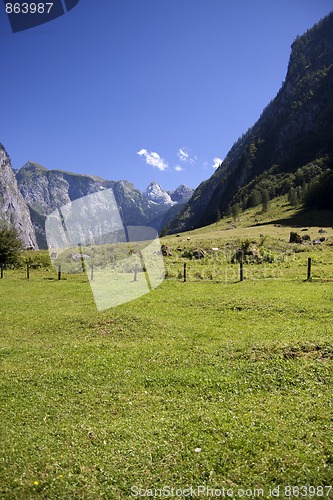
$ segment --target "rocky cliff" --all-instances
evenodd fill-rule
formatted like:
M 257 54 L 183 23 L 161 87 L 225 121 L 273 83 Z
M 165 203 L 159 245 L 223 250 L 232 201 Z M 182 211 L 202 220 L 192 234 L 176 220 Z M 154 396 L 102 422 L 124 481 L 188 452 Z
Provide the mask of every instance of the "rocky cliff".
M 266 190 L 270 197 L 286 193 L 293 187 L 297 187 L 296 173 L 300 172 L 301 182 L 308 182 L 307 178 L 312 175 L 318 175 L 332 166 L 333 150 L 333 12 L 293 43 L 286 79 L 277 95 L 265 109 L 257 122 L 235 143 L 222 164 L 211 177 L 196 189 L 191 199 L 180 214 L 171 224 L 170 232 L 185 230 L 206 225 L 216 221 L 219 215 L 227 212 L 229 207 L 237 203 L 245 208 L 254 189 Z
M 22 196 L 18 187 L 14 172 L 11 166 L 10 159 L 3 146 L 0 145 L 0 220 L 7 225 L 12 226 L 16 229 L 17 233 L 25 248 L 36 248 L 37 246 L 34 229 L 31 220 L 28 208 Z

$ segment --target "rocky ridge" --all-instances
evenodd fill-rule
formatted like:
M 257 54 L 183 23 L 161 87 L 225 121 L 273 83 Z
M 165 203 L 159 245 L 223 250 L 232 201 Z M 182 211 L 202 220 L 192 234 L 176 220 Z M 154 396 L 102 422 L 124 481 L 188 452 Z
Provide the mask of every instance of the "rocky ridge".
M 29 210 L 18 187 L 14 172 L 11 165 L 9 157 L 4 147 L 0 144 L 0 208 L 1 220 L 7 225 L 15 228 L 22 243 L 24 248 L 36 248 L 37 244 L 34 230 L 30 216 Z

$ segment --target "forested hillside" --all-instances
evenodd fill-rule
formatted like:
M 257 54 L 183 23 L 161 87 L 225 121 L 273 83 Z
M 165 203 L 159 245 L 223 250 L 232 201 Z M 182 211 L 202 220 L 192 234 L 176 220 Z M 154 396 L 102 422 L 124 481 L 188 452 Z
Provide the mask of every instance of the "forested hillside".
M 267 202 L 274 197 L 286 193 L 294 204 L 302 203 L 323 208 L 332 207 L 333 112 L 333 12 L 292 43 L 292 50 L 285 81 L 277 95 L 264 110 L 259 119 L 234 145 L 221 165 L 212 176 L 198 187 L 180 215 L 174 219 L 169 226 L 169 232 L 176 232 L 203 226 L 214 222 L 223 214 Z

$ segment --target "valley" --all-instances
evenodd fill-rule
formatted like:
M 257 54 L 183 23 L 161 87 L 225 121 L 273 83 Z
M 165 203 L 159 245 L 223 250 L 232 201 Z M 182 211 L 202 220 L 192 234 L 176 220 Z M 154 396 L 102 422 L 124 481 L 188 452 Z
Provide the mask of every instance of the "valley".
M 333 329 L 333 211 L 332 203 L 333 107 L 333 13 L 294 41 L 285 83 L 254 125 L 235 144 L 212 176 L 193 190 L 181 184 L 175 191 L 166 191 L 154 180 L 143 193 L 128 181 L 109 181 L 95 176 L 48 169 L 30 161 L 15 173 L 5 146 L 0 146 L 0 211 L 2 224 L 15 228 L 23 248 L 16 262 L 3 266 L 0 282 L 1 434 L 0 497 L 5 500 L 39 499 L 117 499 L 138 497 L 189 496 L 188 492 L 211 492 L 207 496 L 261 498 L 301 496 L 305 498 L 333 498 Z M 164 280 L 155 289 L 145 281 L 149 275 L 143 253 L 146 241 L 132 242 L 124 237 L 108 244 L 100 237 L 101 244 L 76 239 L 77 247 L 65 249 L 61 263 L 62 243 L 51 248 L 52 265 L 45 236 L 45 219 L 50 213 L 74 201 L 112 188 L 123 226 L 153 226 L 161 235 L 153 255 L 164 264 Z M 120 295 L 107 266 L 111 261 L 127 291 L 145 283 L 135 300 L 119 301 L 117 306 L 98 311 L 92 289 L 97 266 L 106 271 L 105 293 Z M 90 215 L 107 209 L 98 205 L 83 212 L 92 227 L 96 222 Z M 157 153 L 151 154 L 162 170 L 168 166 Z M 57 228 L 66 230 L 63 216 Z M 191 157 L 183 149 L 183 160 Z

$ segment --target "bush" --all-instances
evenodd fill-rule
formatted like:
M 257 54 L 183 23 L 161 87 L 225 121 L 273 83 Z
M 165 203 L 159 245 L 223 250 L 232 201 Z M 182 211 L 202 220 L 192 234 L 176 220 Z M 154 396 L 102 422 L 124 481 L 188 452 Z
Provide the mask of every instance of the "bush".
M 310 207 L 314 207 L 320 209 L 333 209 L 333 171 L 329 169 L 319 177 L 319 179 L 310 184 L 305 197 L 305 206 Z
M 19 261 L 19 256 L 22 249 L 22 244 L 15 229 L 4 226 L 0 230 L 0 266 L 2 269 L 8 267 L 17 265 Z
M 20 261 L 19 263 L 20 267 L 24 266 L 27 264 L 29 264 L 31 268 L 35 269 L 42 268 L 46 269 L 51 267 L 51 263 L 49 253 L 46 251 L 31 251 L 27 250 L 22 252 L 20 256 Z

